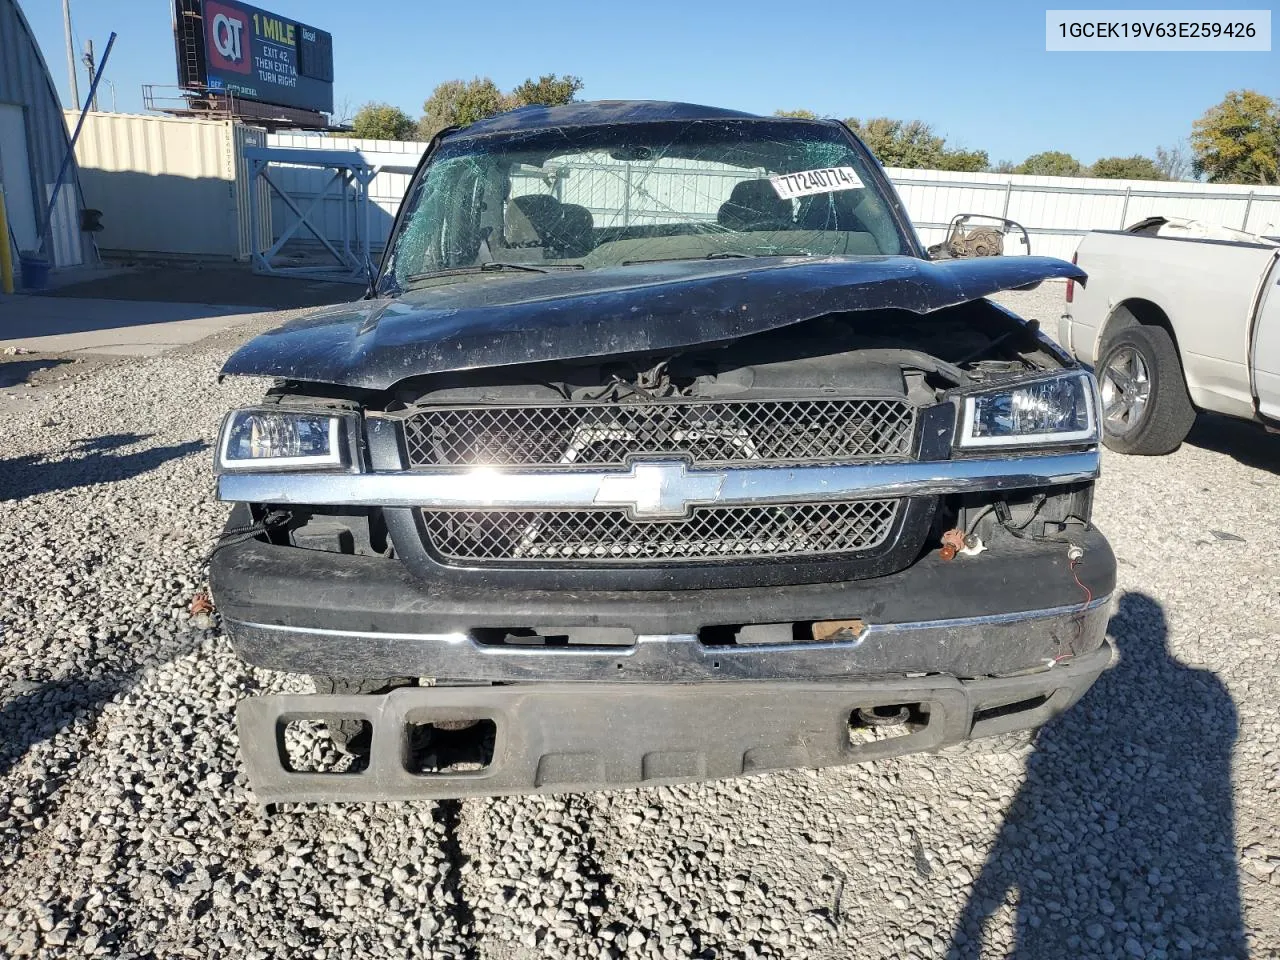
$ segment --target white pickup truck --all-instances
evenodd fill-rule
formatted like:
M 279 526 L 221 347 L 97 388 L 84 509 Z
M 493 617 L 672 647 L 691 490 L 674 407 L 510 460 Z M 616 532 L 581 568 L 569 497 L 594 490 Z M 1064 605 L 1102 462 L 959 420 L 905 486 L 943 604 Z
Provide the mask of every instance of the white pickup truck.
M 1111 449 L 1130 454 L 1157 455 L 1171 452 L 1185 439 L 1199 410 L 1259 421 L 1271 427 L 1280 427 L 1280 243 L 1270 239 L 1187 221 L 1153 218 L 1121 231 L 1096 231 L 1084 236 L 1074 259 L 1088 274 L 1087 284 L 1068 283 L 1065 310 L 1059 322 L 1058 341 L 1079 360 L 1095 367 L 1102 396 L 1104 440 Z

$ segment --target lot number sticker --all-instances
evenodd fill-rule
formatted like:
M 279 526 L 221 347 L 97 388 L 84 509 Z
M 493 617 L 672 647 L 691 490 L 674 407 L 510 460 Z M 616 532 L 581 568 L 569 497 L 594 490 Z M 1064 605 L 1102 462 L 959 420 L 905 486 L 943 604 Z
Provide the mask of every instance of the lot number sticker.
M 783 199 L 791 199 L 814 194 L 862 188 L 864 185 L 852 167 L 842 166 L 840 167 L 824 168 L 771 177 L 770 181 L 779 197 Z

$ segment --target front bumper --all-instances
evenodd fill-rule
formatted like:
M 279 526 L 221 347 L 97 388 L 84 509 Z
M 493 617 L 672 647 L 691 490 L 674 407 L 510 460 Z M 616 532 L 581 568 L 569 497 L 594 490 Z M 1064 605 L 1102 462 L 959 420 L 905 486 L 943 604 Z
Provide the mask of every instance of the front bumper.
M 1110 664 L 1113 648 L 1106 643 L 1092 652 L 1023 676 L 966 681 L 944 676 L 869 680 L 737 682 L 709 684 L 547 683 L 503 686 L 402 688 L 380 696 L 305 695 L 252 698 L 242 702 L 237 713 L 241 747 L 252 788 L 260 803 L 432 799 L 542 792 L 566 792 L 730 777 L 786 768 L 829 766 L 876 760 L 1041 725 L 1071 706 Z M 292 720 L 336 716 L 362 719 L 371 724 L 372 738 L 368 766 L 358 773 L 295 772 L 287 767 L 284 730 Z M 490 720 L 495 731 L 488 765 L 474 772 L 411 773 L 410 732 L 417 724 Z M 904 735 L 859 742 L 849 733 L 854 710 L 909 704 L 921 722 Z
M 1072 535 L 1085 557 L 1072 570 L 1064 543 L 1000 542 L 979 556 L 943 562 L 935 551 L 895 574 L 873 579 L 744 589 L 595 591 L 512 590 L 478 581 L 466 587 L 418 580 L 399 562 L 248 541 L 219 551 L 210 567 L 216 602 L 237 653 L 252 664 L 279 670 L 347 678 L 426 677 L 479 684 L 405 687 L 384 695 L 311 695 L 250 698 L 238 706 L 239 737 L 250 782 L 260 802 L 362 801 L 582 790 L 726 777 L 791 767 L 818 767 L 879 759 L 1041 725 L 1076 701 L 1111 661 L 1105 630 L 1115 583 L 1115 559 L 1102 534 L 1093 529 Z M 372 743 L 366 770 L 342 774 L 293 771 L 288 767 L 284 730 L 295 719 L 360 719 L 371 725 Z M 477 772 L 420 773 L 410 758 L 416 727 L 441 721 L 493 723 L 492 754 Z M 713 644 L 698 638 L 704 626 L 856 619 L 866 624 L 854 637 L 823 643 Z M 515 646 L 481 643 L 477 628 L 536 627 L 630 629 L 636 640 L 628 645 Z M 850 732 L 854 709 L 906 704 L 917 724 L 903 735 L 859 743 Z
M 237 654 L 253 665 L 282 671 L 356 679 L 400 676 L 492 682 L 588 680 L 666 682 L 742 679 L 784 679 L 922 673 L 968 677 L 999 676 L 1036 668 L 1053 659 L 1089 653 L 1101 643 L 1107 613 L 1099 602 L 1086 609 L 1084 586 L 1094 600 L 1110 596 L 1115 584 L 1115 558 L 1102 534 L 1093 529 L 1073 536 L 1085 554 L 1072 572 L 1064 545 L 1006 541 L 976 557 L 944 562 L 935 551 L 898 573 L 870 579 L 754 588 L 614 591 L 515 590 L 486 584 L 481 576 L 470 585 L 418 580 L 398 561 L 276 546 L 253 540 L 220 550 L 212 559 L 210 575 L 216 603 Z M 861 619 L 867 627 L 851 640 L 822 644 L 714 645 L 698 642 L 698 633 L 708 626 Z M 629 632 L 636 639 L 630 646 L 494 647 L 476 642 L 476 630 L 568 628 L 589 636 L 592 629 Z

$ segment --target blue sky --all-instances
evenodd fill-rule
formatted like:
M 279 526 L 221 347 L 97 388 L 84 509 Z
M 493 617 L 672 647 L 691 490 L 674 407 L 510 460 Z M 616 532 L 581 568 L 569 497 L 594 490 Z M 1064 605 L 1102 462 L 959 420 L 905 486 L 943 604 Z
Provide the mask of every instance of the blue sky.
M 1280 97 L 1280 53 L 1046 53 L 1043 4 L 1016 2 L 765 3 L 758 0 L 649 0 L 625 5 L 598 0 L 456 3 L 395 0 L 260 0 L 257 6 L 331 31 L 335 41 L 335 101 L 386 100 L 417 116 L 435 83 L 451 78 L 489 75 L 504 89 L 544 72 L 574 73 L 585 79 L 584 98 L 678 99 L 767 113 L 779 108 L 806 107 L 824 115 L 923 119 L 955 145 L 988 151 L 993 162 L 1049 149 L 1065 149 L 1086 163 L 1105 155 L 1148 154 L 1189 134 L 1192 122 L 1231 89 L 1247 87 Z M 105 76 L 114 82 L 119 110 L 140 112 L 142 83 L 176 83 L 170 0 L 71 0 L 78 47 L 91 36 L 100 55 L 111 29 L 120 34 Z M 20 0 L 66 103 L 67 81 L 59 0 Z M 112 96 L 104 84 L 99 105 L 108 106 Z

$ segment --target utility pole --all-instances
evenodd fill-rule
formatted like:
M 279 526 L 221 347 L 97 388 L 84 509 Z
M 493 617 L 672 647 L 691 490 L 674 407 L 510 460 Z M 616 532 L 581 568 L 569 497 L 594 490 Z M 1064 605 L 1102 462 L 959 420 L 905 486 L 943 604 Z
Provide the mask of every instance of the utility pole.
M 96 89 L 94 85 L 95 71 L 94 52 L 92 38 L 85 40 L 84 49 L 84 53 L 82 59 L 87 71 L 89 84 L 91 89 Z M 92 96 L 91 107 L 91 111 L 98 112 L 98 106 L 96 92 Z
M 77 110 L 81 109 L 82 105 L 79 100 L 76 60 L 74 50 L 70 5 L 70 0 L 63 0 L 62 4 L 63 10 L 65 41 L 71 95 L 73 103 L 72 107 Z

